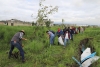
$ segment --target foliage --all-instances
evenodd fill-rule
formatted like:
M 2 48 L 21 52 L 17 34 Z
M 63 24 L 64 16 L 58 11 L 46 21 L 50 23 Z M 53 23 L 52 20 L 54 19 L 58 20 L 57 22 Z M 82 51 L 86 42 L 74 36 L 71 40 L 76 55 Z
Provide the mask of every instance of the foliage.
M 64 23 L 64 19 L 62 19 L 62 28 L 66 27 L 65 26 Z
M 36 23 L 32 22 L 32 26 L 36 26 Z
M 63 47 L 63 46 L 57 44 L 58 41 L 56 40 L 59 38 L 55 37 L 55 45 L 51 45 L 53 46 L 49 47 L 49 41 L 47 37 L 47 33 L 46 35 L 45 31 L 48 30 L 46 27 L 37 27 L 33 26 L 29 27 L 24 26 L 20 27 L 22 26 L 0 26 L 1 31 L 0 32 L 0 51 L 1 49 L 0 54 L 0 67 L 78 67 L 78 63 L 77 65 L 76 62 L 73 61 L 72 56 L 74 56 L 79 60 L 80 60 L 79 57 L 80 57 L 79 54 L 79 44 L 82 39 L 89 37 L 93 37 L 93 40 L 88 43 L 87 45 L 90 44 L 93 48 L 94 46 L 94 48 L 97 53 L 97 54 L 95 55 L 100 56 L 100 52 L 99 47 L 100 49 L 100 43 L 99 39 L 100 35 L 100 31 L 99 30 L 100 28 L 87 28 L 84 33 L 75 34 L 74 37 L 74 41 L 70 41 L 70 44 L 66 46 L 65 50 Z M 24 29 L 26 34 L 25 37 L 25 38 L 29 39 L 27 41 L 23 41 L 23 46 L 24 44 L 23 50 L 24 48 L 25 54 L 26 62 L 23 64 L 20 59 L 14 59 L 16 58 L 7 59 L 8 55 L 9 54 L 5 53 L 9 51 L 10 43 L 9 43 L 12 37 L 17 31 L 21 30 Z M 98 62 L 93 63 L 91 67 L 99 67 L 100 65 L 100 60 L 96 61 Z M 57 31 L 58 27 L 51 27 L 50 29 L 56 31 Z M 14 49 L 14 51 L 19 51 L 16 49 Z
M 46 27 L 50 27 L 50 21 L 46 21 L 46 23 L 45 21 Z
M 47 6 L 43 5 L 43 2 L 46 0 L 40 0 L 39 7 L 40 5 L 40 9 L 38 11 L 37 21 L 36 21 L 39 26 L 41 26 L 45 24 L 44 18 L 45 19 L 46 18 L 47 20 L 48 15 L 53 14 L 53 13 L 58 11 L 58 6 L 53 7 L 51 6 Z

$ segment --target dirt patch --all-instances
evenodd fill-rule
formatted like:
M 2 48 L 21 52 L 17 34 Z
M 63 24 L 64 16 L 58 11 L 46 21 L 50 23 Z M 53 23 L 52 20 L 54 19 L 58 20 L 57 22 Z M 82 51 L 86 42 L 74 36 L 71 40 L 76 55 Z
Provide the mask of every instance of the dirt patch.
M 87 47 L 91 48 L 91 52 L 94 52 L 94 46 L 93 48 L 91 41 L 94 39 L 90 37 L 91 38 L 85 38 L 80 41 L 79 46 L 79 52 L 81 53 L 79 53 L 81 56 L 82 50 L 83 48 L 87 48 Z
M 87 47 L 91 48 L 91 53 L 95 52 L 95 50 L 92 42 L 93 40 L 93 38 L 85 38 L 81 40 L 79 44 L 79 57 L 81 56 L 82 52 L 83 44 L 86 50 Z M 93 63 L 90 67 L 92 67 L 94 63 L 95 66 L 96 65 L 99 63 L 97 62 Z M 79 58 L 79 59 L 80 59 L 81 58 Z

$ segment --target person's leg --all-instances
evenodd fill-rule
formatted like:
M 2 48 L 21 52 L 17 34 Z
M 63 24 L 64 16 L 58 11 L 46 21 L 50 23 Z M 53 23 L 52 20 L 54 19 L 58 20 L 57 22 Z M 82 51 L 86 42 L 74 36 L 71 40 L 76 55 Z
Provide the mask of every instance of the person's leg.
M 54 44 L 55 41 L 55 37 L 54 35 L 52 39 L 53 43 L 54 45 L 55 43 Z
M 64 48 L 66 45 L 66 39 L 64 39 Z
M 69 44 L 69 39 L 66 39 L 67 44 Z
M 50 44 L 53 44 L 53 36 L 51 36 L 50 39 Z
M 60 45 L 59 40 L 60 42 L 59 38 L 60 36 L 58 34 L 58 45 Z
M 59 42 L 58 40 L 58 45 L 60 45 Z
M 71 40 L 73 41 L 73 33 L 71 36 Z
M 72 35 L 70 33 L 70 41 L 72 39 Z
M 8 56 L 9 60 L 12 54 L 12 52 L 14 48 L 13 41 L 11 41 L 10 46 L 9 57 Z
M 15 46 L 20 52 L 21 57 L 22 55 L 22 62 L 24 62 L 24 49 L 23 51 L 22 46 L 18 43 L 17 42 Z

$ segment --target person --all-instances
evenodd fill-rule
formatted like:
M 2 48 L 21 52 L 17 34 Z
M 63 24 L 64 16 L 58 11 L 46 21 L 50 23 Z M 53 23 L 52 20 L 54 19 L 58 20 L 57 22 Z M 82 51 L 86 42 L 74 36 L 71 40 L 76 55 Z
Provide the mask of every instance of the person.
M 64 34 L 63 31 L 63 29 L 62 31 L 59 27 L 58 30 L 56 33 L 57 36 L 59 37 Z
M 70 33 L 68 31 L 67 29 L 64 36 L 64 49 L 66 45 L 66 41 L 68 45 L 69 42 L 70 36 Z
M 55 32 L 52 30 L 48 30 L 51 31 L 55 36 Z
M 46 31 L 46 32 L 49 36 L 50 46 L 54 44 L 54 39 L 55 35 L 50 31 Z
M 60 42 L 62 42 L 64 37 L 63 36 L 64 32 L 63 34 L 63 29 L 62 31 L 59 27 L 58 30 L 56 33 L 56 34 L 58 37 L 58 44 L 59 46 Z
M 74 31 L 71 26 L 70 29 L 70 38 L 73 42 L 73 37 Z
M 54 41 L 55 43 L 55 38 L 56 34 L 55 31 L 51 30 L 48 30 L 54 34 L 53 44 L 55 45 L 55 44 Z
M 25 62 L 24 53 L 24 51 L 22 47 L 22 40 L 28 40 L 25 38 L 23 38 L 23 34 L 24 36 L 25 34 L 24 30 L 22 30 L 18 32 L 12 37 L 10 47 L 11 45 L 9 53 L 9 60 L 12 54 L 13 49 L 14 51 L 14 47 L 16 47 L 20 52 L 21 57 L 22 55 L 22 62 Z
M 78 29 L 78 33 L 80 33 L 80 29 L 81 30 L 79 25 Z
M 64 35 L 67 29 L 67 28 L 66 26 L 63 30 L 63 35 Z
M 83 33 L 84 31 L 83 27 L 80 27 L 80 32 Z

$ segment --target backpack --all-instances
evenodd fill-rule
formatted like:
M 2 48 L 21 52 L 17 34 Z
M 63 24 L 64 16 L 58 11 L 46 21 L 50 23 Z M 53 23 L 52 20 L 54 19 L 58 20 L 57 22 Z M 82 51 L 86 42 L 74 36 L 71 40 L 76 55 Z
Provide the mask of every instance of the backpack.
M 52 32 L 54 35 L 55 33 L 55 32 L 51 30 L 49 31 Z

